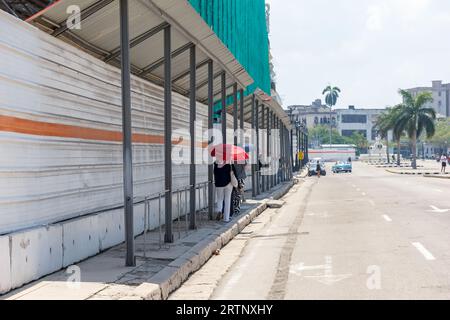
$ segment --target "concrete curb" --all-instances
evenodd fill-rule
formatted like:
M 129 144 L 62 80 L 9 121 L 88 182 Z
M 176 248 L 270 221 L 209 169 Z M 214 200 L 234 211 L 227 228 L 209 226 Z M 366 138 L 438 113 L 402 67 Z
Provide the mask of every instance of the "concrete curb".
M 200 242 L 182 256 L 175 260 L 162 270 L 142 284 L 135 288 L 129 297 L 144 300 L 166 300 L 170 294 L 180 287 L 188 278 L 192 274 L 197 271 L 214 255 L 216 251 L 222 248 L 226 245 L 257 217 L 268 208 L 267 203 L 270 199 L 265 199 L 262 203 L 245 215 L 240 218 L 232 226 L 225 226 Z M 294 181 L 292 181 L 273 194 L 272 199 L 279 199 L 285 195 L 294 185 Z
M 425 178 L 429 178 L 442 179 L 450 179 L 450 175 L 446 174 L 445 176 L 441 175 L 424 175 Z
M 442 175 L 438 172 L 400 172 L 387 169 L 386 170 L 387 172 L 395 174 L 404 175 L 420 175 L 427 176 Z M 446 173 L 446 175 L 449 175 L 449 173 Z

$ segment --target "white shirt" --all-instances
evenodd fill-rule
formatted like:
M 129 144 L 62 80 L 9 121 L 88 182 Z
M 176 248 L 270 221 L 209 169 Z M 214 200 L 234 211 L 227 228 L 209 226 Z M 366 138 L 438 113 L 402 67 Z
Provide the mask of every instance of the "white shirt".
M 447 157 L 444 155 L 441 156 L 441 161 L 444 162 L 448 161 L 447 160 Z

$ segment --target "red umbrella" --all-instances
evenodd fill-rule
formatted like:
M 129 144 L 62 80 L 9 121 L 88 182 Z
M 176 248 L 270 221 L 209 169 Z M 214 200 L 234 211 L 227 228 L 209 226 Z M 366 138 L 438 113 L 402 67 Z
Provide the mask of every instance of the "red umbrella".
M 245 161 L 249 159 L 249 155 L 247 154 L 243 148 L 236 146 L 228 144 L 222 144 L 214 146 L 211 152 L 211 156 L 215 157 L 224 161 L 228 161 L 241 162 Z

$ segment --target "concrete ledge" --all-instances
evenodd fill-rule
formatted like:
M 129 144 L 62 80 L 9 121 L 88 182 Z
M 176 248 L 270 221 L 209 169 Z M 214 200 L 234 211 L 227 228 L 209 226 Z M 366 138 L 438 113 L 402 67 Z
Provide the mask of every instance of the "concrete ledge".
M 182 256 L 174 261 L 165 268 L 152 277 L 145 283 L 137 287 L 130 298 L 140 298 L 146 300 L 166 300 L 172 292 L 179 288 L 186 279 L 192 274 L 198 270 L 212 257 L 216 250 L 220 249 L 226 245 L 258 216 L 267 209 L 267 201 L 263 201 L 257 207 L 241 218 L 231 226 L 225 226 L 220 234 L 214 234 L 201 241 Z M 285 195 L 293 186 L 293 181 L 284 186 L 274 194 L 273 198 L 278 199 Z
M 11 269 L 10 244 L 10 240 L 9 236 L 0 236 L 0 261 L 3 261 L 0 264 L 0 294 L 6 293 L 12 288 L 11 281 L 12 280 L 11 273 Z
M 10 236 L 11 242 L 11 279 L 12 288 L 17 288 L 27 283 L 38 279 L 44 275 L 60 270 L 63 266 L 63 237 L 61 225 L 54 225 L 17 233 Z

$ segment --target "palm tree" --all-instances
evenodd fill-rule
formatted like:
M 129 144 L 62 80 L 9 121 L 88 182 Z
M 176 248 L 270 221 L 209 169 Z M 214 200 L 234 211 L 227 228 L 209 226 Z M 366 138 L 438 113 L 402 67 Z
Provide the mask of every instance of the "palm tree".
M 392 116 L 392 108 L 388 108 L 385 112 L 381 113 L 376 122 L 375 127 L 377 128 L 381 138 L 386 140 L 386 147 L 387 145 L 386 152 L 387 160 L 388 164 L 390 164 L 389 143 L 389 132 L 394 129 L 395 120 Z
M 395 126 L 399 129 L 404 129 L 411 140 L 412 144 L 412 165 L 413 169 L 417 169 L 417 138 L 421 136 L 424 131 L 429 139 L 435 135 L 436 126 L 435 128 L 436 113 L 434 109 L 430 107 L 427 107 L 427 104 L 433 101 L 432 94 L 429 92 L 420 93 L 415 97 L 409 92 L 404 90 L 400 90 L 399 93 L 403 98 L 403 103 Z
M 400 115 L 403 111 L 403 109 L 404 105 L 400 104 L 392 108 L 390 112 L 392 121 L 393 121 L 393 139 L 396 141 L 397 145 L 397 166 L 401 166 L 401 139 L 404 134 L 405 128 L 401 126 L 398 122 Z
M 330 146 L 332 142 L 332 107 L 336 105 L 338 99 L 341 92 L 340 88 L 329 85 L 323 91 L 322 95 L 325 95 L 325 100 L 326 104 L 330 109 Z

